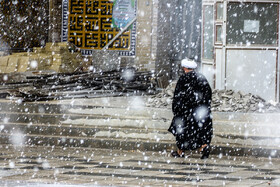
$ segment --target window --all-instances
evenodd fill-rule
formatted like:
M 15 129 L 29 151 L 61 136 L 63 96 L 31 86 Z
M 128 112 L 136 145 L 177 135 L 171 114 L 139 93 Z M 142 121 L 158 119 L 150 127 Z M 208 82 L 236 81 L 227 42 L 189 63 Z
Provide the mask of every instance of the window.
M 271 45 L 277 45 L 278 21 L 278 15 L 279 9 L 278 4 L 274 3 L 229 3 L 227 9 L 227 44 L 248 45 L 260 44 Z
M 222 30 L 222 25 L 216 25 L 216 43 L 222 43 L 222 33 L 223 35 Z
M 203 29 L 203 58 L 206 59 L 213 59 L 214 55 L 213 51 L 214 47 L 214 31 L 213 31 L 214 26 L 213 22 L 214 24 L 213 6 L 211 5 L 207 5 L 203 7 L 204 14 Z
M 216 19 L 219 20 L 223 20 L 223 3 L 217 3 L 216 6 L 217 12 Z

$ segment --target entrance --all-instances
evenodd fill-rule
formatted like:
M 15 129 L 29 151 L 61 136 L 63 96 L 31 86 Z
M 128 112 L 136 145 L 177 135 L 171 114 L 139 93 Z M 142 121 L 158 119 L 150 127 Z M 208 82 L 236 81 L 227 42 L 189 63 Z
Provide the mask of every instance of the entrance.
M 243 3 L 231 1 L 219 2 L 203 6 L 206 8 L 213 8 L 212 11 L 204 12 L 204 16 L 212 13 L 212 17 L 204 18 L 204 43 L 203 50 L 204 58 L 203 63 L 204 71 L 208 73 L 213 81 L 213 87 L 217 89 L 231 89 L 235 91 L 241 91 L 245 93 L 251 93 L 262 97 L 267 100 L 279 101 L 279 64 L 279 57 L 278 53 L 279 45 L 278 39 L 279 17 L 279 3 L 267 2 L 249 2 Z M 207 35 L 206 31 L 213 32 L 212 38 Z M 211 23 L 206 24 L 207 19 L 212 19 Z M 206 70 L 213 66 L 213 72 Z

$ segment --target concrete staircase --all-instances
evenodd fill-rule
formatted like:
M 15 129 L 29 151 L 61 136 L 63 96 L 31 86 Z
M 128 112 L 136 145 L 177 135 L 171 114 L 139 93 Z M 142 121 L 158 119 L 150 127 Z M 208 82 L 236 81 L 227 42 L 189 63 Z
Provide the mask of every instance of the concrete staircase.
M 170 151 L 176 148 L 175 143 L 175 139 L 167 130 L 169 126 L 172 114 L 169 108 L 157 108 L 145 107 L 146 97 L 111 97 L 109 98 L 80 99 L 30 103 L 13 102 L 4 100 L 0 101 L 0 143 L 5 144 L 12 144 L 16 147 L 20 146 L 29 145 L 62 146 L 72 146 L 102 148 L 131 150 Z M 279 157 L 280 151 L 280 124 L 280 114 L 252 114 L 230 113 L 213 113 L 214 121 L 214 135 L 212 143 L 213 148 L 212 153 L 220 156 L 235 155 L 244 156 L 248 155 L 272 157 Z

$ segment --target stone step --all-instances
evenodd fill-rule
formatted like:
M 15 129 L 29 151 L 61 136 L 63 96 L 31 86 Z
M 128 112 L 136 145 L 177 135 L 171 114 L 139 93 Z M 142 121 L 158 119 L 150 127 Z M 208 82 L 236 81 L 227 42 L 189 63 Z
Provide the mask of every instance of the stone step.
M 148 134 L 156 135 L 156 134 L 165 136 L 167 137 L 163 139 L 170 139 L 171 134 L 167 130 L 167 123 L 165 127 L 160 125 L 164 124 L 157 121 L 150 121 L 142 122 L 144 121 L 122 120 L 117 119 L 108 121 L 104 120 L 100 121 L 101 120 L 89 120 L 92 124 L 88 124 L 85 122 L 81 124 L 77 123 L 72 123 L 68 120 L 64 121 L 60 125 L 52 124 L 45 124 L 23 123 L 0 123 L 0 132 L 4 132 L 9 133 L 16 131 L 20 131 L 25 134 L 51 135 L 74 136 L 100 136 L 103 134 L 106 136 L 119 136 L 125 138 L 125 136 L 121 136 L 120 134 L 129 136 L 134 137 L 138 136 L 149 137 Z M 226 132 L 220 132 L 214 125 L 214 134 L 217 136 L 226 138 L 231 139 L 240 139 L 244 140 L 248 139 L 257 140 L 271 140 L 280 141 L 280 135 L 278 134 L 268 136 L 264 134 L 246 134 L 239 132 L 232 131 Z M 134 125 L 130 125 L 131 123 L 135 123 Z
M 160 130 L 155 128 L 132 128 L 126 127 L 96 125 L 92 126 L 84 125 L 73 125 L 65 124 L 61 125 L 47 124 L 37 124 L 15 123 L 7 123 L 5 124 L 0 124 L 0 132 L 10 134 L 20 132 L 25 135 L 37 135 L 60 136 L 65 136 L 70 137 L 74 136 L 81 137 L 111 137 L 130 138 L 151 139 L 158 136 L 163 137 L 159 139 L 171 140 L 172 135 L 165 129 Z
M 22 113 L 2 112 L 0 115 L 0 123 L 15 123 L 38 124 L 53 124 L 57 126 L 63 124 L 67 124 L 67 123 L 75 125 L 85 125 L 94 126 L 95 124 L 99 125 L 110 126 L 126 127 L 141 128 L 147 128 L 152 127 L 157 128 L 161 128 L 162 125 L 164 129 L 166 127 L 161 124 L 167 125 L 171 123 L 163 119 L 151 119 L 144 117 L 138 116 L 127 116 L 129 117 L 121 116 L 117 116 L 113 115 L 111 116 L 99 114 L 94 115 L 94 114 L 90 115 L 80 114 L 47 114 L 31 113 L 33 114 Z
M 110 148 L 132 150 L 168 151 L 175 148 L 175 139 L 167 130 L 173 117 L 170 109 L 161 108 L 137 107 L 129 104 L 128 100 L 121 100 L 124 98 L 101 98 L 92 100 L 79 100 L 43 103 L 38 102 L 34 103 L 22 103 L 0 102 L 0 143 L 6 143 L 36 145 L 65 146 L 90 146 L 98 148 Z M 279 146 L 280 139 L 279 130 L 280 114 L 252 114 L 230 113 L 213 113 L 214 129 L 214 136 L 212 142 L 213 148 L 213 154 L 230 155 L 246 155 L 267 156 L 276 157 L 280 155 Z
M 166 132 L 171 122 L 164 119 L 150 119 L 143 117 L 135 117 L 130 116 L 127 118 L 119 116 L 94 115 L 80 114 L 34 114 L 12 113 L 6 112 L 8 113 L 0 113 L 0 127 L 8 123 L 14 124 L 25 124 L 32 127 L 34 132 L 35 124 L 46 124 L 37 128 L 44 128 L 52 126 L 52 128 L 61 128 L 61 124 L 65 126 L 63 127 L 70 130 L 65 130 L 65 132 L 69 132 L 73 128 L 81 127 L 92 128 L 98 128 L 109 129 L 113 128 L 136 129 L 144 131 L 151 130 L 157 132 L 161 131 Z M 218 121 L 214 120 L 214 132 L 226 136 L 242 137 L 244 139 L 251 137 L 261 137 L 259 138 L 267 137 L 271 138 L 280 139 L 280 134 L 278 133 L 280 130 L 280 126 L 276 124 L 251 123 Z M 50 133 L 49 131 L 45 130 L 46 132 Z
M 280 128 L 279 123 L 264 123 L 254 122 L 249 123 L 241 122 L 218 121 L 214 120 L 213 125 L 214 131 L 221 134 L 238 136 L 247 137 L 253 136 L 258 137 L 267 137 L 276 138 L 280 139 Z
M 145 128 L 143 123 L 137 127 L 125 126 L 126 125 L 121 126 L 118 122 L 113 125 L 103 124 L 102 122 L 98 124 L 98 121 L 96 121 L 95 125 L 81 124 L 70 124 L 65 122 L 60 125 L 50 124 L 37 124 L 15 123 L 0 124 L 0 132 L 8 136 L 12 137 L 16 134 L 20 134 L 23 136 L 36 136 L 57 137 L 55 136 L 71 138 L 76 137 L 87 139 L 88 138 L 105 138 L 140 141 L 160 142 L 163 141 L 168 142 L 172 144 L 175 140 L 175 139 L 171 133 L 167 132 L 166 128 L 158 128 L 157 125 L 151 126 L 145 126 L 148 128 Z M 248 146 L 255 148 L 269 148 L 273 145 L 279 145 L 279 137 L 265 136 L 255 136 L 249 135 L 245 136 L 239 134 L 219 132 L 214 129 L 214 133 L 213 142 L 218 145 L 224 143 L 238 145 L 239 147 Z M 279 147 L 275 149 L 280 149 Z
M 34 146 L 38 145 L 42 146 L 46 146 L 81 147 L 93 148 L 114 149 L 136 151 L 138 150 L 141 151 L 170 152 L 172 150 L 176 150 L 176 146 L 174 141 L 155 141 L 139 139 L 125 139 L 119 138 L 97 137 L 77 137 L 57 136 L 35 135 L 28 135 L 14 134 L 12 135 L 0 133 L 0 141 L 4 144 L 10 144 L 12 142 L 15 149 L 24 149 L 24 145 Z M 219 157 L 228 156 L 245 156 L 268 157 L 280 157 L 280 149 L 272 146 L 268 147 L 259 147 L 247 145 L 241 145 L 237 143 L 229 143 L 225 144 L 221 142 L 217 143 L 217 142 L 214 136 L 213 140 L 211 154 L 214 155 L 219 155 Z
M 237 122 L 256 123 L 262 123 L 267 125 L 270 124 L 280 124 L 280 113 L 248 113 L 222 112 L 214 112 L 213 115 L 213 119 L 215 119 L 217 121 Z
M 161 130 L 166 131 L 170 125 L 171 121 L 163 118 L 149 118 L 145 116 L 137 115 L 137 113 L 133 116 L 120 115 L 116 114 L 111 115 L 102 113 L 100 110 L 99 113 L 88 114 L 87 112 L 81 113 L 55 114 L 41 113 L 22 113 L 4 112 L 0 113 L 0 120 L 2 125 L 6 123 L 25 123 L 29 125 L 36 124 L 44 124 L 53 125 L 57 127 L 64 125 L 69 125 L 69 127 L 76 126 L 102 127 L 107 129 L 114 128 L 121 128 L 146 129 Z M 280 134 L 278 133 L 280 130 L 280 126 L 275 123 L 246 122 L 226 121 L 218 121 L 214 119 L 213 127 L 215 132 L 219 134 L 223 134 L 229 136 L 237 136 L 245 138 L 254 136 L 255 137 L 267 137 L 276 138 L 280 139 Z
M 165 108 L 160 108 L 144 107 L 143 103 L 138 107 L 133 105 L 127 101 L 129 99 L 125 99 L 124 98 L 113 100 L 113 98 L 97 98 L 88 102 L 87 105 L 85 103 L 74 100 L 69 100 L 57 102 L 56 103 L 49 101 L 51 102 L 20 103 L 13 103 L 9 101 L 3 100 L 0 101 L 0 107 L 1 111 L 6 111 L 24 113 L 34 113 L 57 114 L 79 114 L 90 115 L 117 116 L 125 118 L 136 117 L 144 117 L 154 119 L 161 119 L 169 120 L 173 117 L 171 109 Z M 275 124 L 280 124 L 280 113 L 233 113 L 213 112 L 213 119 L 216 121 L 235 122 L 252 123 Z
M 2 109 L 0 113 L 0 117 L 3 121 L 6 118 L 12 119 L 10 118 L 16 117 L 16 120 L 22 120 L 22 118 L 29 119 L 30 122 L 32 118 L 38 119 L 37 118 L 44 120 L 41 118 L 46 115 L 46 118 L 50 117 L 54 117 L 60 120 L 65 120 L 63 119 L 82 117 L 87 119 L 92 118 L 99 118 L 110 119 L 114 118 L 127 119 L 142 120 L 146 120 L 150 119 L 157 120 L 171 121 L 173 116 L 166 113 L 160 113 L 159 110 L 154 111 L 152 110 L 148 111 L 135 110 L 131 110 L 115 108 L 97 108 L 95 107 L 91 109 L 80 109 L 82 108 L 65 110 L 66 109 L 57 109 L 60 107 L 56 107 L 57 111 L 51 110 L 48 106 L 44 106 L 50 111 L 46 111 L 45 109 L 38 109 L 38 111 L 34 110 L 32 111 L 27 108 L 23 111 L 23 109 L 15 108 L 18 110 L 8 109 L 10 110 Z M 219 116 L 229 116 L 229 114 L 213 113 L 213 119 L 214 123 L 221 124 L 223 123 L 232 126 L 237 125 L 243 125 L 244 127 L 249 126 L 260 126 L 267 127 L 278 126 L 280 117 L 279 115 L 270 114 L 258 117 L 262 117 L 263 121 L 257 119 L 253 120 L 251 114 L 247 114 L 248 118 L 252 118 L 251 120 L 234 120 L 230 119 L 226 120 Z M 264 116 L 270 116 L 265 119 Z M 58 123 L 56 121 L 52 123 Z

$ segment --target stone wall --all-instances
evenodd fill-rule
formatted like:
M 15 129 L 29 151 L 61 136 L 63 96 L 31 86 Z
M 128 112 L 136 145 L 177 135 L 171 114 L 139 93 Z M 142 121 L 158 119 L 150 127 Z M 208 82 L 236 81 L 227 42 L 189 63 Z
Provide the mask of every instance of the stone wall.
M 47 43 L 45 48 L 36 47 L 32 50 L 35 52 L 16 53 L 6 56 L 2 56 L 0 59 L 0 73 L 5 73 L 28 72 L 28 71 L 35 72 L 46 72 L 67 73 L 71 73 L 82 69 L 82 67 L 88 67 L 89 65 L 88 63 L 83 61 L 83 59 L 79 53 L 73 53 L 68 51 L 69 47 L 67 43 Z
M 47 41 L 52 42 L 60 42 L 61 40 L 62 19 L 62 0 L 49 0 L 49 12 L 50 16 L 49 25 L 49 32 L 48 36 L 49 40 Z
M 174 11 L 173 6 L 174 2 L 170 0 L 148 0 L 146 1 L 138 1 L 137 24 L 137 38 L 136 59 L 135 61 L 136 65 L 146 70 L 155 71 L 158 77 L 159 76 L 164 78 L 166 82 L 170 78 L 171 64 L 170 58 L 171 44 L 171 27 L 170 18 L 173 11 Z
M 180 64 L 181 60 L 187 57 L 188 58 L 196 59 L 200 67 L 201 58 L 200 60 L 201 53 L 201 23 L 202 13 L 201 9 L 202 5 L 202 1 L 192 0 L 184 1 L 180 0 L 176 0 L 173 4 L 175 10 L 171 17 L 172 21 L 171 23 L 172 35 L 172 53 L 171 57 L 172 61 L 172 79 L 176 81 L 179 77 L 181 70 Z
M 32 1 L 20 0 L 15 1 L 0 1 L 0 51 L 9 51 L 16 52 L 27 51 L 37 46 L 44 46 L 47 41 L 48 35 L 48 23 L 49 13 L 48 8 L 49 4 L 48 1 L 42 0 Z
M 164 87 L 168 85 L 168 80 L 172 77 L 170 76 L 171 68 L 171 48 L 172 44 L 171 23 L 171 14 L 175 11 L 174 6 L 173 7 L 174 2 L 170 0 L 159 0 L 158 3 L 158 11 L 157 26 L 157 30 L 156 35 L 157 33 L 156 56 L 156 68 L 157 76 L 161 77 L 163 81 L 162 82 L 162 87 Z
M 153 4 L 152 0 L 138 0 L 137 7 L 137 28 L 136 49 L 136 55 L 135 64 L 138 68 L 143 69 L 154 69 L 154 65 L 151 61 L 151 50 L 152 40 L 151 41 L 152 34 L 151 36 L 153 26 L 152 21 L 153 14 L 152 14 L 154 4 Z

